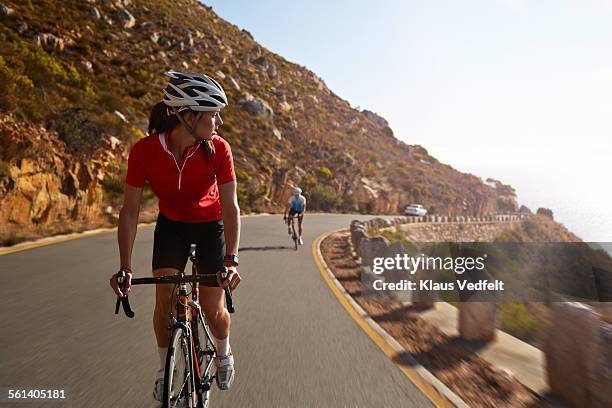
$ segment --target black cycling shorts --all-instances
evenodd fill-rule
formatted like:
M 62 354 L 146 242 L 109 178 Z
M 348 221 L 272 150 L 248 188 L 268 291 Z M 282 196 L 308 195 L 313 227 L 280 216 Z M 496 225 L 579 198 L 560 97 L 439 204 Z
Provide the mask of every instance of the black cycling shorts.
M 289 211 L 289 217 L 291 217 L 297 215 L 298 219 L 298 221 L 302 221 L 303 219 L 303 211 L 297 212 L 299 211 L 295 211 L 292 207 Z
M 190 243 L 196 243 L 196 264 L 198 274 L 215 274 L 224 266 L 224 228 L 222 220 L 210 222 L 186 223 L 171 220 L 159 213 L 154 233 L 154 242 L 152 266 L 153 270 L 164 268 L 172 268 L 184 271 L 189 255 Z

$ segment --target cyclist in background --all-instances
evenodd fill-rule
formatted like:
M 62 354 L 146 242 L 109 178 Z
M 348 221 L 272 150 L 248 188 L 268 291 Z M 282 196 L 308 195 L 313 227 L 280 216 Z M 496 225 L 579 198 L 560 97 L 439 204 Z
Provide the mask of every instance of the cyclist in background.
M 302 237 L 303 231 L 303 216 L 306 209 L 306 198 L 302 194 L 302 188 L 295 186 L 292 191 L 293 193 L 288 200 L 287 205 L 285 209 L 283 218 L 289 225 L 287 214 L 291 217 L 297 215 L 298 219 L 298 234 L 299 244 L 303 246 L 303 241 Z
M 229 342 L 230 316 L 224 305 L 224 288 L 236 289 L 241 280 L 237 271 L 240 230 L 240 213 L 236 193 L 237 187 L 232 154 L 228 142 L 216 134 L 216 129 L 223 123 L 219 111 L 228 104 L 226 95 L 220 84 L 205 74 L 170 72 L 165 73 L 171 78 L 165 88 L 163 101 L 157 104 L 151 112 L 148 136 L 138 141 L 132 148 L 129 155 L 124 202 L 119 218 L 118 239 L 120 258 L 120 271 L 126 272 L 127 286 L 123 292 L 117 287 L 117 274 L 112 276 L 110 283 L 116 294 L 122 297 L 130 293 L 131 267 L 131 256 L 135 238 L 143 187 L 147 181 L 159 200 L 159 213 L 154 233 L 152 267 L 154 276 L 175 275 L 186 267 L 191 242 L 198 247 L 196 262 L 198 273 L 217 274 L 221 287 L 201 287 L 201 304 L 207 317 L 217 352 L 215 359 L 217 385 L 222 389 L 229 389 L 234 378 L 234 361 Z M 168 316 L 172 309 L 173 284 L 157 284 L 153 324 L 159 351 L 159 369 L 153 393 L 155 399 L 162 400 L 166 356 L 169 344 Z M 222 281 L 219 272 L 225 264 L 229 269 L 229 276 Z

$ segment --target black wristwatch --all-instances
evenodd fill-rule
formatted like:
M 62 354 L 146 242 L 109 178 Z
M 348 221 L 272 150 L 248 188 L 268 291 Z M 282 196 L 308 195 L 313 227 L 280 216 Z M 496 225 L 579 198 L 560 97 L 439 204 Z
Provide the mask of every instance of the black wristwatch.
M 225 255 L 224 258 L 224 263 L 230 263 L 232 267 L 233 266 L 238 266 L 239 264 L 239 256 L 235 254 L 230 254 L 232 255 Z

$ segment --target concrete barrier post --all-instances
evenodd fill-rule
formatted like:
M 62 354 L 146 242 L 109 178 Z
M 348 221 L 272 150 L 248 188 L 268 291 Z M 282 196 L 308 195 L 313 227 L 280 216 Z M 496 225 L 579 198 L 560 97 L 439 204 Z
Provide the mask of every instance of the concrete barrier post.
M 607 323 L 597 315 L 592 308 L 584 304 L 574 302 L 554 304 L 550 328 L 544 347 L 548 380 L 552 393 L 579 408 L 586 407 L 612 407 L 612 338 L 612 324 Z
M 489 342 L 495 340 L 495 333 L 497 321 L 497 304 L 494 302 L 461 302 L 458 309 L 459 327 L 460 336 L 465 340 L 479 342 Z

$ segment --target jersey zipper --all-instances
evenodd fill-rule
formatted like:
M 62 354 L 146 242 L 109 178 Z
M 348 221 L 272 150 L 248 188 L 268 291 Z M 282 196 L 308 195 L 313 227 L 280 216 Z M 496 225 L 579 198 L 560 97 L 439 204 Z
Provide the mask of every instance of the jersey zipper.
M 188 155 L 183 163 L 183 164 L 179 171 L 178 189 L 180 192 L 181 186 L 181 184 L 182 172 L 185 167 L 188 160 L 194 155 L 197 150 L 197 146 L 198 147 L 197 145 Z
M 187 162 L 196 152 L 199 145 L 195 146 L 192 151 L 188 153 L 188 155 L 183 163 L 183 164 L 180 168 L 175 156 L 169 150 L 166 145 L 165 140 L 165 134 L 161 133 L 159 136 L 161 144 L 163 148 L 172 158 L 179 172 L 178 185 L 179 192 L 181 188 L 182 172 Z

